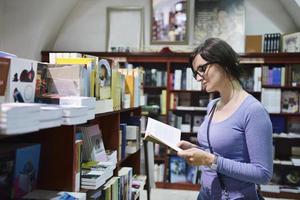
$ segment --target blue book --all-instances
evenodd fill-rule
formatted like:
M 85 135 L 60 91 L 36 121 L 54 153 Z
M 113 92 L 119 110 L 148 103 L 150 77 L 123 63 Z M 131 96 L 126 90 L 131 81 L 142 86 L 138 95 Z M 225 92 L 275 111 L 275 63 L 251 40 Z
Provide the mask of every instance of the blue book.
M 287 132 L 285 130 L 285 118 L 282 116 L 271 116 L 270 118 L 272 123 L 273 131 L 273 133 L 277 133 L 279 134 L 283 132 Z
M 187 181 L 186 170 L 187 172 L 187 165 L 186 161 L 182 158 L 174 155 L 170 156 L 170 183 L 186 183 Z
M 126 154 L 126 128 L 127 124 L 125 123 L 121 123 L 120 125 L 120 129 L 122 133 L 121 148 L 121 160 L 123 160 L 125 158 Z
M 121 119 L 121 123 L 126 123 L 127 125 L 136 126 L 140 126 L 140 116 L 129 116 Z
M 17 148 L 16 150 L 14 174 L 13 182 L 12 197 L 14 199 L 19 199 L 31 191 L 36 188 L 38 173 L 39 167 L 40 153 L 41 145 L 39 144 L 33 144 L 35 145 L 30 145 L 22 147 Z

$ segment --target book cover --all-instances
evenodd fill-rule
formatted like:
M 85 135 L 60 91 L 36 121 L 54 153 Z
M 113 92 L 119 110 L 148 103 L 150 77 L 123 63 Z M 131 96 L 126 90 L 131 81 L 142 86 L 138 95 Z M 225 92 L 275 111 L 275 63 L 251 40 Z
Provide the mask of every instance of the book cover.
M 91 155 L 92 160 L 99 161 L 107 161 L 107 156 L 106 154 L 101 131 L 98 125 L 93 125 L 88 127 L 87 126 L 86 133 L 89 138 L 90 142 L 92 148 Z
M 183 183 L 187 182 L 186 172 L 187 168 L 187 164 L 183 158 L 176 156 L 170 156 L 170 161 L 169 159 L 170 165 L 170 182 L 173 183 Z
M 10 65 L 10 59 L 6 58 L 1 58 L 0 56 L 0 102 L 4 102 L 4 98 L 6 93 L 7 83 L 9 71 Z
M 113 70 L 112 73 L 112 84 L 111 93 L 113 101 L 113 110 L 120 110 L 121 106 L 121 81 L 120 83 L 121 76 L 120 72 L 116 70 Z
M 23 147 L 16 149 L 15 165 L 14 172 L 13 185 L 12 194 L 12 198 L 20 198 L 31 191 L 36 188 L 38 174 L 39 168 L 40 153 L 41 145 L 39 144 L 34 144 L 36 145 L 32 145 Z
M 125 77 L 125 92 L 126 94 L 130 94 L 130 107 L 134 107 L 134 94 L 135 96 L 134 91 L 134 77 L 133 72 L 132 70 L 128 70 L 128 74 Z
M 282 112 L 287 113 L 294 113 L 299 112 L 299 93 L 295 91 L 283 91 L 282 94 Z
M 7 100 L 9 102 L 30 102 L 28 103 L 34 102 L 35 93 L 36 81 L 37 62 L 32 60 L 25 59 L 19 58 L 11 58 L 11 62 L 10 64 L 8 86 L 9 86 Z
M 44 63 L 38 63 L 37 66 L 37 70 L 36 85 L 35 98 L 43 97 L 41 96 L 48 94 L 48 81 L 47 77 L 48 69 L 48 64 Z M 36 99 L 35 102 L 39 101 Z
M 83 71 L 85 67 L 85 65 L 74 64 L 72 65 L 53 65 L 48 67 L 48 72 L 47 76 L 48 80 L 48 92 L 52 94 L 58 94 L 61 96 L 83 96 L 84 81 L 83 76 Z
M 101 59 L 98 64 L 98 66 L 96 72 L 96 97 L 99 99 L 107 99 L 111 98 L 111 89 L 112 69 L 110 64 L 108 60 L 106 59 Z

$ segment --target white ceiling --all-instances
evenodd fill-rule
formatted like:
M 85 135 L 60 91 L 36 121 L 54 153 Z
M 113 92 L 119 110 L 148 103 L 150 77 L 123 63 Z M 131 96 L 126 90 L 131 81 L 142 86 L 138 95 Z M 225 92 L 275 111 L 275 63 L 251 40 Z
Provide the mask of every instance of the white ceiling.
M 291 18 L 294 22 L 294 24 L 296 24 L 298 32 L 299 30 L 300 32 L 300 1 L 298 0 L 280 0 L 281 3 L 286 10 L 288 14 L 289 14 Z

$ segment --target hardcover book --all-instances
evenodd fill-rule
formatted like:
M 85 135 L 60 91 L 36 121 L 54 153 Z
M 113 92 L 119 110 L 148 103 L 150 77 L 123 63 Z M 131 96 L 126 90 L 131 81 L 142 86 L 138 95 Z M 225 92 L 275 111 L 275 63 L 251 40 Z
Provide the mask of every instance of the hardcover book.
M 10 102 L 30 102 L 28 103 L 34 102 L 35 94 L 36 80 L 37 62 L 32 60 L 25 59 L 19 58 L 11 58 L 10 68 L 9 70 L 8 91 L 7 101 Z
M 12 197 L 14 199 L 18 199 L 30 192 L 34 189 L 36 188 L 37 181 L 39 168 L 40 153 L 41 145 L 39 144 L 34 144 L 36 145 L 31 145 L 23 147 L 18 148 L 16 151 L 15 163 L 14 174 L 13 182 Z
M 295 91 L 283 91 L 282 94 L 282 112 L 287 113 L 294 113 L 299 112 L 299 93 Z
M 98 64 L 98 66 L 96 72 L 96 97 L 99 99 L 107 99 L 111 98 L 111 87 L 112 71 L 111 66 L 108 60 L 104 59 L 101 59 Z

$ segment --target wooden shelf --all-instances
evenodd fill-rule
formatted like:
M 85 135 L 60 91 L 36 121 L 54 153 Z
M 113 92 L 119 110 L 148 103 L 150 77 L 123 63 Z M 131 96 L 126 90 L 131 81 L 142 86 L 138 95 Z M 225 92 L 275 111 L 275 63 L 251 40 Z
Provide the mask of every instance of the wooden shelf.
M 261 191 L 261 194 L 265 197 L 270 197 L 279 198 L 294 199 L 300 199 L 300 193 L 296 193 L 284 192 L 277 193 L 273 192 L 275 193 L 269 192 L 265 192 Z
M 199 191 L 200 189 L 200 184 L 183 183 L 176 183 L 160 182 L 156 182 L 155 185 L 156 183 L 156 188 L 171 189 L 188 190 Z
M 270 115 L 281 116 L 291 116 L 300 117 L 300 113 L 269 113 Z
M 208 111 L 206 110 L 195 110 L 181 109 L 169 109 L 169 111 L 176 112 L 192 112 L 201 113 L 205 113 Z
M 156 161 L 165 162 L 166 160 L 164 157 L 160 156 L 154 156 L 154 160 Z
M 208 94 L 210 93 L 208 93 L 204 90 L 170 90 L 170 92 L 177 93 L 186 93 L 188 92 L 193 93 L 197 93 Z
M 292 90 L 300 90 L 300 87 L 298 86 L 282 86 L 268 85 L 263 85 L 262 88 L 270 88 L 277 89 Z
M 146 90 L 166 90 L 167 88 L 163 86 L 144 86 L 143 88 Z
M 192 135 L 197 134 L 197 132 L 183 132 L 180 134 L 185 135 L 189 135 L 187 134 Z

